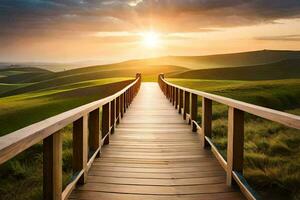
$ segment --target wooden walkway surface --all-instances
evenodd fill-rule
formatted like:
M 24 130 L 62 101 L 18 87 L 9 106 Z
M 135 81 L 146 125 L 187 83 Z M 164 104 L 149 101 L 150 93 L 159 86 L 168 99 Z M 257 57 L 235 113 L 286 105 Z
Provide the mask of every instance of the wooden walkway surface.
M 199 139 L 197 134 L 193 133 L 190 128 L 161 92 L 157 83 L 143 83 L 140 91 L 112 136 L 109 145 L 105 146 L 103 150 L 100 158 L 95 160 L 89 172 L 86 185 L 76 187 L 69 199 L 114 200 L 177 200 L 182 199 L 186 200 L 235 199 L 242 199 L 244 198 L 239 191 L 234 190 L 226 185 L 226 174 L 210 151 L 202 149 Z

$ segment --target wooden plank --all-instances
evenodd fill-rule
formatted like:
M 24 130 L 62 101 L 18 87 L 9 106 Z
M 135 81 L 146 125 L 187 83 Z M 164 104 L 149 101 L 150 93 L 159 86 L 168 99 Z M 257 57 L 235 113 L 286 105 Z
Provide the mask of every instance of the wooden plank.
M 70 198 L 72 199 L 91 200 L 89 199 L 98 200 L 142 200 L 140 199 L 147 200 L 203 200 L 216 200 L 214 199 L 223 200 L 232 200 L 243 199 L 243 198 L 240 193 L 234 192 L 217 193 L 211 194 L 206 194 L 184 195 L 146 195 L 134 194 L 112 193 L 101 192 L 89 191 L 76 191 L 72 197 Z
M 233 191 L 232 189 L 228 187 L 224 184 L 215 184 L 188 186 L 175 186 L 171 187 L 165 186 L 164 187 L 158 186 L 150 186 L 142 185 L 144 186 L 134 185 L 113 185 L 114 187 L 113 188 L 111 184 L 99 183 L 88 183 L 78 188 L 78 190 L 97 191 L 103 192 L 118 193 L 142 194 L 153 195 L 166 195 L 179 194 L 184 195 L 193 194 L 197 194 L 206 193 L 204 194 L 214 193 L 229 192 Z
M 48 200 L 61 200 L 62 198 L 62 136 L 63 135 L 58 132 L 56 132 L 56 133 L 50 136 L 43 140 L 43 191 L 44 191 L 43 195 L 43 199 Z
M 89 176 L 88 178 L 90 183 L 106 183 L 113 184 L 134 185 L 138 185 L 159 186 L 182 186 L 195 185 L 216 184 L 225 183 L 226 180 L 224 176 L 218 176 L 208 177 L 196 178 L 176 179 L 153 179 L 137 178 L 139 179 L 133 178 L 127 178 L 109 177 Z
M 125 172 L 145 173 L 179 173 L 183 172 L 183 173 L 187 171 L 192 172 L 200 172 L 217 171 L 221 171 L 223 170 L 219 165 L 211 166 L 208 168 L 207 166 L 203 166 L 180 168 L 168 168 L 164 169 L 156 168 L 142 168 L 122 167 L 117 167 L 115 166 L 111 167 L 103 166 L 99 166 L 95 165 L 95 166 L 91 168 L 91 170 L 98 171 L 106 171 Z

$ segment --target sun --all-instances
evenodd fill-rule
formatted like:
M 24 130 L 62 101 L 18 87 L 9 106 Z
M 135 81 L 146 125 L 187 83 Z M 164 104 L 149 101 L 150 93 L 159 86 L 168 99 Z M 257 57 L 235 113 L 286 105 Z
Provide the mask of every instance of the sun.
M 145 47 L 150 48 L 155 48 L 159 46 L 160 42 L 160 38 L 158 33 L 153 31 L 148 31 L 150 32 L 145 32 L 141 34 L 142 36 L 142 43 Z

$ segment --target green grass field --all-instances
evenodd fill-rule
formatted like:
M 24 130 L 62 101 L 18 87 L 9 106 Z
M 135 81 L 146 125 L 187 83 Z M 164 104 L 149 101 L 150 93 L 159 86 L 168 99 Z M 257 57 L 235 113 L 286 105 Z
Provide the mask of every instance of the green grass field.
M 222 80 L 266 80 L 287 79 L 300 78 L 300 59 L 294 59 L 292 60 L 284 60 L 279 62 L 268 64 L 258 65 L 254 66 L 234 67 L 220 68 L 208 69 L 192 70 L 171 74 L 170 77 L 178 78 L 199 79 Z
M 300 191 L 299 187 L 300 183 L 300 131 L 293 129 L 247 114 L 245 121 L 245 158 L 244 175 L 252 187 L 265 199 L 300 199 Z M 208 92 L 243 101 L 295 114 L 300 115 L 300 79 L 279 80 L 257 81 L 239 81 L 217 80 L 176 79 L 167 79 L 172 82 L 179 85 L 190 88 Z M 228 107 L 215 103 L 213 105 L 213 141 L 226 160 L 227 134 L 227 117 Z M 199 114 L 198 119 L 199 123 L 201 122 L 201 116 Z M 201 106 L 199 106 L 198 113 L 201 114 Z M 199 105 L 201 105 L 201 100 L 199 99 Z

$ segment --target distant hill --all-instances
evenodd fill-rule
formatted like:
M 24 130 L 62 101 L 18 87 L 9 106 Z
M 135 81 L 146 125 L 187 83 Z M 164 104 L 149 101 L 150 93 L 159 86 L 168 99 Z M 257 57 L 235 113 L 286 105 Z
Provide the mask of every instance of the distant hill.
M 54 72 L 34 67 L 11 66 L 8 68 L 0 70 L 0 84 L 18 84 L 16 88 L 12 87 L 9 91 L 2 92 L 1 96 L 12 95 L 36 90 L 40 90 L 78 82 L 87 81 L 105 78 L 118 77 L 134 77 L 137 72 L 142 73 L 144 80 L 155 81 L 158 74 L 163 73 L 170 77 L 189 78 L 215 79 L 256 80 L 294 78 L 299 78 L 299 69 L 300 51 L 284 51 L 265 50 L 260 51 L 204 56 L 174 56 L 137 60 L 133 60 L 119 63 L 104 65 L 99 65 Z
M 285 60 L 269 64 L 251 66 L 239 67 L 223 68 L 207 69 L 197 70 L 193 70 L 182 72 L 171 74 L 168 77 L 176 78 L 193 79 L 230 80 L 265 80 L 288 79 L 293 79 L 300 78 L 300 59 L 288 59 L 290 60 Z
M 300 51 L 278 50 L 263 50 L 259 51 L 254 51 L 237 53 L 219 54 L 215 55 L 193 56 L 167 56 L 147 59 L 131 60 L 119 63 L 100 65 L 94 64 L 98 62 L 102 63 L 105 61 L 86 61 L 70 63 L 53 63 L 35 62 L 13 63 L 0 63 L 0 68 L 6 68 L 10 66 L 15 68 L 20 67 L 35 67 L 44 69 L 55 72 L 59 72 L 75 70 L 79 70 L 83 68 L 83 66 L 93 65 L 88 69 L 92 69 L 95 67 L 99 67 L 103 68 L 108 67 L 135 66 L 135 67 L 140 66 L 166 65 L 179 66 L 192 69 L 224 68 L 225 67 L 235 67 L 257 65 L 266 64 L 288 59 L 300 59 Z
M 268 50 L 264 50 L 260 51 L 256 51 L 238 53 L 224 54 L 203 56 L 170 56 L 157 58 L 137 60 L 130 61 L 124 62 L 127 66 L 129 64 L 134 65 L 174 65 L 192 69 L 206 69 L 213 68 L 236 67 L 258 65 L 272 63 L 288 59 L 300 59 L 300 51 L 290 51 Z
M 13 95 L 40 90 L 66 85 L 79 82 L 88 81 L 107 78 L 120 77 L 135 77 L 137 72 L 142 73 L 143 79 L 147 79 L 156 80 L 158 74 L 162 73 L 174 73 L 189 70 L 183 67 L 163 65 L 165 66 L 150 66 L 142 67 L 138 66 L 114 65 L 109 66 L 99 66 L 84 68 L 76 69 L 62 72 L 37 74 L 36 76 L 32 75 L 31 77 L 26 76 L 26 74 L 21 74 L 0 78 L 0 83 L 6 84 L 14 82 L 15 83 L 20 83 L 20 79 L 16 80 L 18 77 L 23 79 L 22 83 L 27 83 L 22 87 L 0 94 L 0 97 Z
M 0 83 L 4 83 L 13 84 L 22 83 L 26 82 L 34 77 L 47 74 L 52 74 L 53 72 L 44 69 L 33 67 L 7 67 L 9 68 L 0 69 Z

